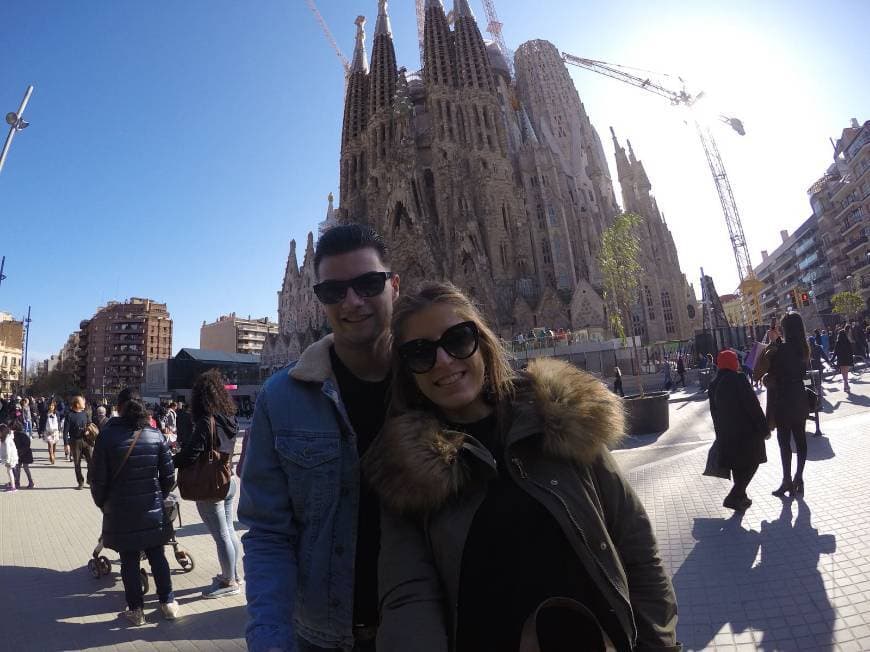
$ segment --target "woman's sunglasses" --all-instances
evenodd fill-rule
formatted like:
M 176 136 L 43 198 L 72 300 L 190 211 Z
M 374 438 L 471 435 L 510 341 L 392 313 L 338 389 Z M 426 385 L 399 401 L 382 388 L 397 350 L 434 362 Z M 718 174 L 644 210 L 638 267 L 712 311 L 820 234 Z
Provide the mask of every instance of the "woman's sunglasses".
M 322 304 L 330 305 L 338 303 L 344 299 L 348 288 L 353 288 L 354 292 L 358 297 L 365 298 L 375 297 L 382 293 L 387 279 L 392 276 L 393 272 L 368 272 L 352 279 L 345 281 L 326 280 L 313 286 L 314 293 Z
M 442 348 L 447 354 L 456 359 L 466 359 L 470 357 L 477 351 L 479 344 L 479 332 L 476 324 L 472 321 L 466 321 L 455 325 L 447 329 L 437 341 L 425 339 L 417 339 L 409 341 L 399 346 L 397 350 L 400 358 L 410 371 L 416 374 L 428 373 L 435 365 L 438 347 Z

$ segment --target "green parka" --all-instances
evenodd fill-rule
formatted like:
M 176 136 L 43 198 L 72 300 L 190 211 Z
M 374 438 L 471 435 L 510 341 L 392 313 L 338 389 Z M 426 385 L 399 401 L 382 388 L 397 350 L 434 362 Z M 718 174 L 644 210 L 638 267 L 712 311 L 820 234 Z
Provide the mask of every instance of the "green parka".
M 676 640 L 677 605 L 673 587 L 659 556 L 653 530 L 645 510 L 607 449 L 624 435 L 624 417 L 620 400 L 594 377 L 566 363 L 548 359 L 533 361 L 518 380 L 514 399 L 500 408 L 511 478 L 551 513 L 567 536 L 580 561 L 614 611 L 634 650 L 681 650 Z M 487 480 L 496 473 L 495 460 L 482 444 L 466 434 L 445 429 L 431 413 L 415 412 L 391 418 L 365 458 L 366 475 L 381 497 L 383 509 L 379 578 L 381 617 L 377 644 L 379 652 L 448 652 L 455 649 L 460 572 L 463 548 L 476 512 L 486 496 Z

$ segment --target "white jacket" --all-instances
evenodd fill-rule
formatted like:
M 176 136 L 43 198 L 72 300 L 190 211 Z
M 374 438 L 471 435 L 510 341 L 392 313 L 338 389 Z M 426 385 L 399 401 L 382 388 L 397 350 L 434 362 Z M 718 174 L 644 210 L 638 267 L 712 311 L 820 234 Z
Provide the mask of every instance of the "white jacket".
M 7 436 L 6 440 L 0 443 L 0 464 L 5 464 L 9 466 L 16 466 L 18 463 L 18 456 L 17 449 L 14 442 L 13 434 L 11 431 Z
M 58 435 L 60 432 L 60 423 L 56 414 L 52 414 L 48 414 L 45 426 L 45 435 Z

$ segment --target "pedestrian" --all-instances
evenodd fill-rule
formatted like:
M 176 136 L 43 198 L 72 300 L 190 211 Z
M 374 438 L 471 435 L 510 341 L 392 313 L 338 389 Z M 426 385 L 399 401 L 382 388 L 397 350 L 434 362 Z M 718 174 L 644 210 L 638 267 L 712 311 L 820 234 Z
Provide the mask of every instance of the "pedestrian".
M 834 350 L 834 358 L 839 371 L 843 379 L 843 391 L 850 392 L 850 388 L 848 374 L 854 362 L 853 347 L 846 330 L 841 330 L 838 334 Z
M 769 356 L 768 387 L 773 389 L 772 413 L 776 428 L 782 466 L 783 478 L 780 487 L 772 492 L 777 497 L 804 495 L 803 473 L 807 455 L 806 421 L 810 408 L 804 384 L 807 369 L 810 362 L 810 352 L 805 333 L 803 321 L 799 313 L 793 312 L 784 316 L 781 323 L 781 339 L 773 344 L 773 350 Z M 791 442 L 794 438 L 797 455 L 797 466 L 793 478 L 791 474 L 792 451 Z
M 24 430 L 29 437 L 32 432 L 33 426 L 32 412 L 29 399 L 26 397 L 21 400 L 22 423 Z
M 673 389 L 672 370 L 671 366 L 669 361 L 665 360 L 662 364 L 663 380 L 663 390 L 669 392 Z
M 729 469 L 733 479 L 733 487 L 723 501 L 723 506 L 736 511 L 745 511 L 752 503 L 746 491 L 760 464 L 767 462 L 765 442 L 770 436 L 765 415 L 746 375 L 739 372 L 739 362 L 735 353 L 730 350 L 722 350 L 717 357 L 717 374 L 711 383 L 708 391 L 710 408 L 718 451 L 718 466 Z
M 313 289 L 324 310 L 332 333 L 309 346 L 295 364 L 272 375 L 258 395 L 251 429 L 247 435 L 238 512 L 240 521 L 251 529 L 242 537 L 248 614 L 247 643 L 252 650 L 335 648 L 372 651 L 379 620 L 377 555 L 380 544 L 379 501 L 367 483 L 359 479 L 359 460 L 381 428 L 388 400 L 390 359 L 390 322 L 393 300 L 399 295 L 400 275 L 390 270 L 389 254 L 383 238 L 367 226 L 350 224 L 333 227 L 319 238 L 313 262 L 318 281 Z
M 716 369 L 714 362 L 713 357 L 711 353 L 707 353 L 706 356 L 706 364 L 705 368 L 713 371 L 715 373 Z
M 678 384 L 682 384 L 683 388 L 686 389 L 686 369 L 684 359 L 682 355 L 679 355 L 677 362 L 677 373 L 679 377 Z
M 85 400 L 81 395 L 75 395 L 70 402 L 70 409 L 64 421 L 63 430 L 65 444 L 69 442 L 77 483 L 77 490 L 82 490 L 85 479 L 82 473 L 81 466 L 82 457 L 87 463 L 87 480 L 90 484 L 91 456 L 91 449 L 85 438 L 89 421 L 85 409 Z
M 96 408 L 96 416 L 94 419 L 94 424 L 100 432 L 109 420 L 109 419 L 106 413 L 106 406 L 101 405 Z
M 18 464 L 18 458 L 17 449 L 14 442 L 14 436 L 9 426 L 5 423 L 0 423 L 0 463 L 5 466 L 8 478 L 8 482 L 5 489 L 10 492 L 17 492 L 17 484 L 14 471 Z
M 95 505 L 103 511 L 102 532 L 102 545 L 118 552 L 121 559 L 121 574 L 128 609 L 120 614 L 135 626 L 145 624 L 144 605 L 140 575 L 140 553 L 144 553 L 149 562 L 156 586 L 161 611 L 165 619 L 171 620 L 177 617 L 179 608 L 174 596 L 169 566 L 163 549 L 172 531 L 172 525 L 165 520 L 163 504 L 174 484 L 174 472 L 171 455 L 161 433 L 149 427 L 144 404 L 136 389 L 126 388 L 118 394 L 119 417 L 110 421 L 95 441 L 91 492 Z
M 30 468 L 34 461 L 31 443 L 31 436 L 28 434 L 26 426 L 22 419 L 16 419 L 13 425 L 13 437 L 18 456 L 18 463 L 14 466 L 15 484 L 18 488 L 22 486 L 20 480 L 22 467 L 29 482 L 27 488 L 31 489 L 35 487 Z
M 621 397 L 625 397 L 623 386 L 622 373 L 620 368 L 617 364 L 614 368 L 614 393 L 618 393 Z
M 56 411 L 56 404 L 52 400 L 48 405 L 44 429 L 44 434 L 47 445 L 50 464 L 55 464 L 56 460 L 56 444 L 59 438 L 62 438 L 61 428 Z
M 524 649 L 563 650 L 618 649 L 676 649 L 676 597 L 658 551 L 649 517 L 608 450 L 625 434 L 622 402 L 594 377 L 568 363 L 551 359 L 530 360 L 527 371 L 515 375 L 493 332 L 469 299 L 450 283 L 431 283 L 397 301 L 392 324 L 394 339 L 392 400 L 389 419 L 364 460 L 364 473 L 376 489 L 383 505 L 380 577 L 381 620 L 377 642 L 378 651 L 502 651 Z
M 191 401 L 194 424 L 192 434 L 173 458 L 173 464 L 182 477 L 184 469 L 194 466 L 202 455 L 209 455 L 212 450 L 233 456 L 238 429 L 235 417 L 236 405 L 225 388 L 225 383 L 218 371 L 214 369 L 201 374 L 194 382 Z M 238 488 L 238 480 L 230 475 L 228 491 L 225 498 L 219 501 L 197 500 L 196 507 L 217 546 L 217 554 L 221 569 L 212 586 L 203 592 L 203 597 L 214 598 L 236 595 L 240 592 L 238 566 L 241 559 L 240 543 L 234 527 L 233 507 Z

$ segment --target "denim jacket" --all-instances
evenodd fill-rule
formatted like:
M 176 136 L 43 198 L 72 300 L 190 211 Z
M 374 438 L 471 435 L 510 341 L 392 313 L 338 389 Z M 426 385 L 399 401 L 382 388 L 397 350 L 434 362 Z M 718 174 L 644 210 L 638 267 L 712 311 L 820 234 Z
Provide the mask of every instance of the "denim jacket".
M 275 648 L 296 652 L 298 636 L 319 647 L 351 649 L 354 643 L 352 628 L 354 570 L 359 494 L 359 459 L 356 440 L 333 375 L 329 352 L 333 340 L 331 335 L 311 345 L 295 364 L 276 373 L 267 381 L 259 394 L 244 460 L 238 513 L 240 521 L 250 529 L 243 537 L 248 619 L 246 638 L 249 649 L 254 652 Z

